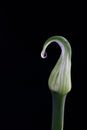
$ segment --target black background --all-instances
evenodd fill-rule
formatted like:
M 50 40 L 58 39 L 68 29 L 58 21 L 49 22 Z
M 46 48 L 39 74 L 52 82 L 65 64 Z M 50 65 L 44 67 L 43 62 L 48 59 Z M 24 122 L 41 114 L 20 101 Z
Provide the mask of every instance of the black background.
M 34 130 L 51 130 L 51 121 L 52 103 L 51 94 L 47 85 L 49 75 L 57 60 L 59 56 L 61 51 L 59 47 L 55 44 L 49 45 L 51 46 L 47 49 L 48 55 L 46 60 L 41 59 L 40 54 L 43 45 L 46 39 L 54 35 L 60 35 L 65 37 L 70 42 L 72 49 L 72 74 L 71 72 L 72 80 L 72 91 L 68 95 L 66 100 L 65 113 L 64 129 L 76 129 L 80 128 L 81 129 L 85 128 L 86 124 L 86 119 L 85 121 L 86 113 L 86 68 L 87 64 L 86 57 L 86 46 L 85 29 L 86 31 L 85 22 L 85 18 L 83 14 L 80 10 L 81 8 L 74 5 L 74 9 L 71 3 L 71 6 L 67 7 L 63 4 L 56 5 L 57 3 L 53 4 L 53 3 L 44 5 L 43 1 L 38 8 L 37 4 L 26 6 L 22 5 L 7 7 L 0 8 L 0 89 L 0 109 L 1 107 L 0 113 L 1 123 L 0 127 L 13 130 L 15 129 Z

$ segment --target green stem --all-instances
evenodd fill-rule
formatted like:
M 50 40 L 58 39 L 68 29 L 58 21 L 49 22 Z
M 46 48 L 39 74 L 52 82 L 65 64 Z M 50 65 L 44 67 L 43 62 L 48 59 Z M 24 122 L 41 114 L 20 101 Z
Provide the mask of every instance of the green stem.
M 64 107 L 65 103 L 66 95 L 61 95 L 55 92 L 52 92 L 52 101 L 53 105 L 52 103 L 53 108 L 52 112 L 53 110 L 52 117 L 52 130 L 63 130 L 64 116 Z

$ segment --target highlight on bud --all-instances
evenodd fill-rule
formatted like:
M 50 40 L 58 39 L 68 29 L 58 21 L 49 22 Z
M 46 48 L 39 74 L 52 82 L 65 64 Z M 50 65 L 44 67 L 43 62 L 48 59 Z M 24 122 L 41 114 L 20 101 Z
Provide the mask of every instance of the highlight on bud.
M 53 91 L 58 92 L 58 93 L 63 95 L 68 93 L 71 89 L 71 48 L 69 42 L 64 37 L 60 36 L 53 36 L 51 37 L 47 40 L 46 41 L 44 45 L 42 50 L 41 55 L 42 58 L 46 58 L 47 56 L 46 50 L 48 46 L 49 45 L 53 42 L 57 43 L 60 47 L 61 49 L 61 53 L 60 57 L 57 62 L 51 73 L 49 77 L 48 83 L 49 87 L 50 90 Z

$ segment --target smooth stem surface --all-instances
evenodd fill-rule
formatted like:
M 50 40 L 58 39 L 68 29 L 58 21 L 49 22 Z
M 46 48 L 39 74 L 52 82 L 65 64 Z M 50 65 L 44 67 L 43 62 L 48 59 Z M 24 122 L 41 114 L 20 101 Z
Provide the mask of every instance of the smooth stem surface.
M 65 103 L 66 95 L 61 95 L 55 92 L 52 92 L 52 101 L 53 105 L 52 103 L 53 108 L 51 109 L 53 109 L 52 112 L 52 130 L 63 130 L 64 116 L 64 109 Z

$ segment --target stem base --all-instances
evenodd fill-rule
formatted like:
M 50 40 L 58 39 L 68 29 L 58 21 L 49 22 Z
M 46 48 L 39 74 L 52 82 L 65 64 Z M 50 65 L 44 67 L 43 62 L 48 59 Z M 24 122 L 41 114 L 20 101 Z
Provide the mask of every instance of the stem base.
M 52 117 L 52 130 L 63 130 L 64 116 L 64 109 L 65 103 L 66 95 L 61 95 L 55 92 L 52 92 L 52 104 L 53 102 L 52 106 L 53 104 Z

